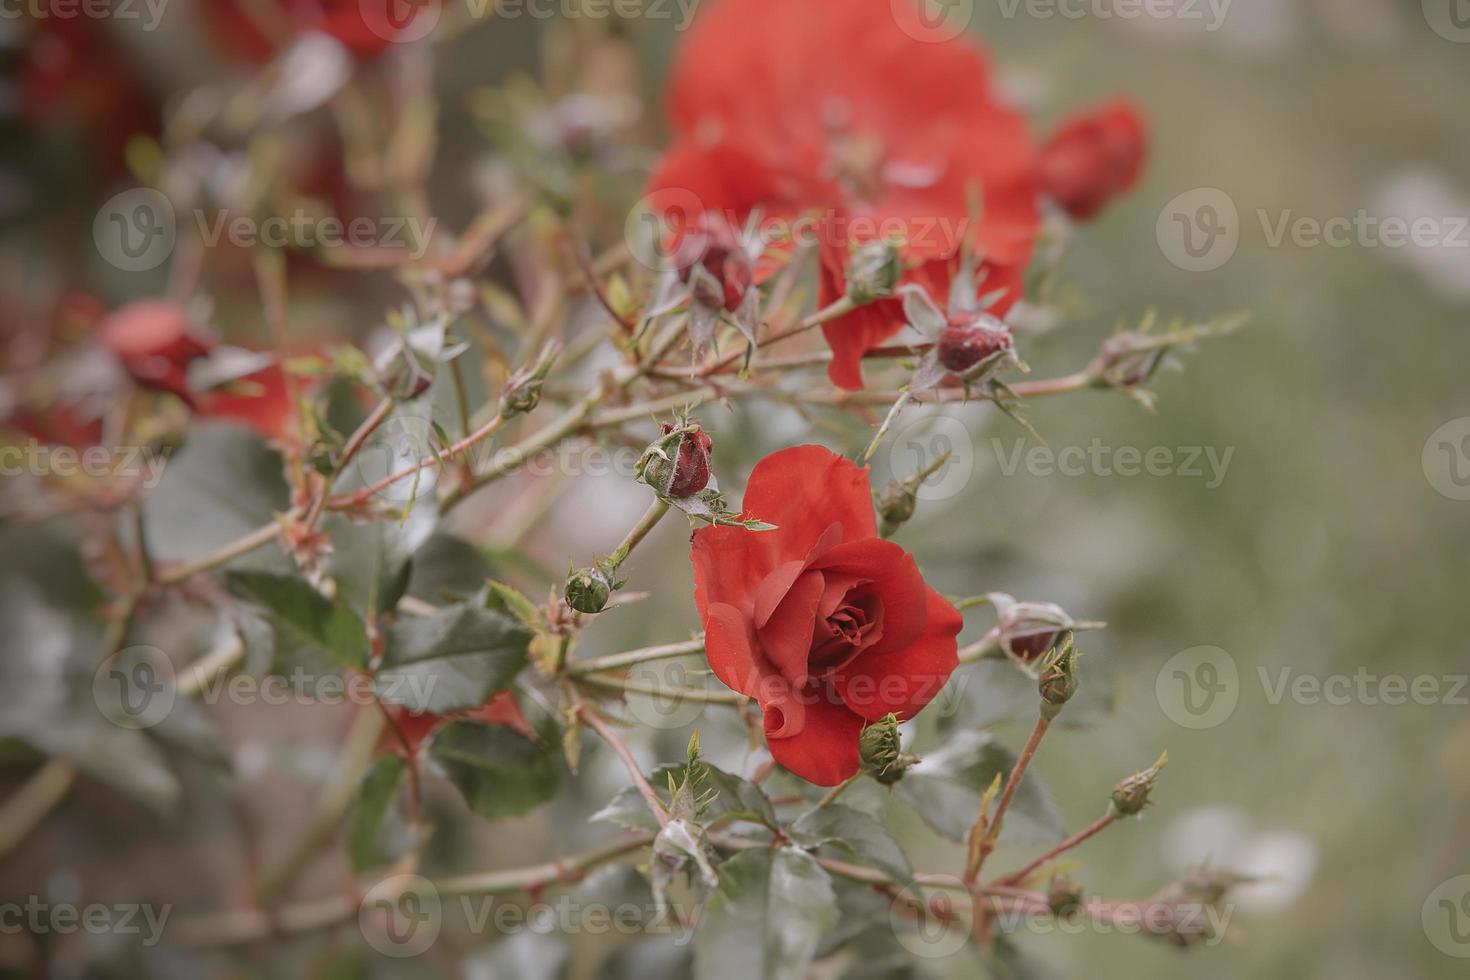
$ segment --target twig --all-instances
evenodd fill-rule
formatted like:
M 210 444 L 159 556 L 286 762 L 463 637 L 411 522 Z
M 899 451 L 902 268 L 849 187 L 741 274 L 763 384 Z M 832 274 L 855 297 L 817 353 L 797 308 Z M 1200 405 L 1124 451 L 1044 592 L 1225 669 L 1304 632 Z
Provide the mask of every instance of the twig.
M 624 742 L 606 721 L 601 718 L 595 710 L 590 710 L 584 704 L 579 706 L 578 714 L 614 751 L 620 758 L 630 774 L 635 786 L 662 827 L 667 825 L 668 815 L 661 801 L 648 782 L 639 765 Z
M 642 663 L 701 653 L 704 649 L 704 642 L 702 638 L 659 646 L 652 646 L 604 656 L 571 661 L 568 665 L 566 672 L 569 676 L 578 677 L 599 672 L 616 670 Z
M 997 879 L 996 885 L 1016 885 L 1023 881 L 1037 869 L 1064 853 L 1076 847 L 1108 827 L 1118 819 L 1117 814 L 1111 807 L 1107 814 L 1095 821 L 1090 825 L 1065 840 L 1017 871 Z

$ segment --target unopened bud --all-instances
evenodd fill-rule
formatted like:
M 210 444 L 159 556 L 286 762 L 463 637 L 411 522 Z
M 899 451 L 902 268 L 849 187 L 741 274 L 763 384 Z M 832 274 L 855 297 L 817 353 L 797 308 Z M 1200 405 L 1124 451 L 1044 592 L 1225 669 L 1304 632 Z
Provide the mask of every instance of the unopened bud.
M 937 343 L 937 359 L 948 370 L 961 375 L 979 366 L 1002 351 L 1009 351 L 1013 344 L 1009 328 L 995 316 L 981 312 L 951 316 L 947 325 L 940 334 Z
M 533 364 L 520 368 L 507 379 L 500 401 L 500 415 L 506 419 L 533 411 L 539 404 L 544 381 L 561 349 L 557 344 L 550 344 L 542 350 Z
M 424 394 L 434 381 L 433 365 L 427 363 L 404 339 L 396 341 L 380 355 L 375 365 L 383 392 L 387 396 L 399 401 L 411 400 Z
M 596 565 L 580 569 L 570 574 L 566 583 L 564 595 L 569 607 L 580 613 L 593 614 L 601 612 L 606 606 L 616 586 L 611 577 L 603 568 Z
M 873 241 L 855 248 L 850 257 L 845 271 L 847 284 L 846 295 L 854 304 L 863 305 L 891 295 L 903 273 L 903 264 L 898 248 L 891 241 Z
M 890 714 L 864 728 L 858 738 L 862 770 L 884 785 L 891 785 L 899 781 L 915 759 L 902 753 L 897 714 Z
M 915 512 L 917 501 L 916 490 L 898 481 L 890 481 L 876 495 L 876 508 L 882 523 L 881 532 L 884 537 L 888 537 L 911 518 Z
M 686 498 L 703 491 L 710 481 L 711 470 L 712 440 L 702 430 L 697 420 L 689 420 L 678 423 L 662 423 L 662 435 L 645 451 L 638 464 L 639 478 L 662 496 L 677 498 Z
M 754 280 L 754 267 L 738 236 L 723 220 L 707 219 L 686 233 L 675 249 L 673 259 L 679 279 L 690 286 L 693 299 L 702 306 L 733 312 L 739 309 Z
M 1150 794 L 1161 770 L 1167 763 L 1167 752 L 1164 752 L 1154 765 L 1121 781 L 1112 792 L 1111 799 L 1113 808 L 1119 816 L 1131 816 L 1139 814 L 1146 807 L 1151 804 Z
M 1053 655 L 1039 675 L 1038 687 L 1041 700 L 1041 715 L 1048 721 L 1055 719 L 1063 707 L 1075 694 L 1079 686 L 1077 671 L 1077 660 L 1080 655 L 1070 635 L 1063 646 Z
M 1034 664 L 1054 647 L 1061 633 L 1092 624 L 1079 624 L 1060 606 L 1047 602 L 1018 601 L 1006 593 L 993 593 L 988 597 L 997 610 L 998 622 L 992 637 L 1009 656 L 1028 664 Z
M 1052 877 L 1046 893 L 1047 903 L 1054 917 L 1060 920 L 1072 919 L 1082 907 L 1084 897 L 1081 885 L 1069 875 L 1059 874 Z

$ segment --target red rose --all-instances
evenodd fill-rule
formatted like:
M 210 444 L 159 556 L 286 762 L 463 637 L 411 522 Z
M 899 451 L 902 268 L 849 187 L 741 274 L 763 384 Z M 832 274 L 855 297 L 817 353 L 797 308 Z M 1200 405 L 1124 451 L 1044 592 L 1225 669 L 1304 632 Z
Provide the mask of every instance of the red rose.
M 292 401 L 284 369 L 278 364 L 273 364 L 261 370 L 232 382 L 226 388 L 209 392 L 202 396 L 197 412 L 198 417 L 237 421 L 250 427 L 264 437 L 285 441 L 291 438 L 296 417 L 296 407 Z
M 462 720 L 509 727 L 530 739 L 536 739 L 535 733 L 511 692 L 505 690 L 496 692 L 486 703 L 478 707 L 448 715 L 412 712 L 400 706 L 390 706 L 386 709 L 393 725 L 380 737 L 380 751 L 401 755 L 406 753 L 416 755 L 426 740 L 443 725 L 455 720 Z
M 766 738 L 774 759 L 790 771 L 818 785 L 834 785 L 854 774 L 860 766 L 858 738 L 864 726 L 891 712 L 910 719 L 940 692 L 957 663 L 956 636 L 963 624 L 959 611 L 925 583 L 910 554 L 878 537 L 867 470 L 820 447 L 803 445 L 762 459 L 750 476 L 744 499 L 744 516 L 777 525 L 774 531 L 755 532 L 716 525 L 695 533 L 692 550 L 698 612 L 705 627 L 707 658 L 716 675 L 728 686 L 757 700 L 763 712 Z
M 187 385 L 187 370 L 190 362 L 209 353 L 209 344 L 196 336 L 194 324 L 185 310 L 177 304 L 163 300 L 140 300 L 126 305 L 105 318 L 99 329 L 99 339 L 122 363 L 127 372 L 141 385 L 174 393 L 191 405 L 195 401 Z
M 914 267 L 904 282 L 921 282 L 941 297 L 949 290 L 951 262 L 964 242 L 984 255 L 989 276 L 981 288 L 1010 292 L 992 311 L 1001 316 L 1018 296 L 1038 224 L 1035 157 L 1021 117 L 997 100 L 982 52 L 964 40 L 930 44 L 906 33 L 891 14 L 891 0 L 721 0 L 702 11 L 680 53 L 671 81 L 670 117 L 675 139 L 651 183 L 653 193 L 665 192 L 742 221 L 756 208 L 767 218 L 818 210 L 822 258 L 821 301 L 826 304 L 842 296 L 849 246 L 896 233 L 904 239 L 904 261 Z M 823 325 L 834 356 L 829 372 L 835 385 L 861 389 L 861 355 L 898 332 L 904 324 L 900 303 L 887 299 Z M 982 195 L 979 221 L 973 221 L 970 194 Z
M 1146 152 L 1145 125 L 1132 106 L 1122 101 L 1068 121 L 1047 143 L 1041 152 L 1040 171 L 1044 191 L 1076 220 L 1086 220 L 1094 216 L 1113 198 L 1131 188 L 1140 176 Z
M 204 7 L 210 31 L 221 45 L 247 60 L 259 63 L 271 60 L 291 37 L 309 30 L 320 31 L 338 40 L 358 59 L 373 59 L 383 54 L 393 42 L 395 34 L 407 33 L 415 16 L 437 16 L 427 10 L 437 6 L 437 0 L 408 4 L 393 0 L 281 0 L 277 7 L 286 15 L 279 24 L 261 23 L 242 0 L 210 0 Z M 269 35 L 264 31 L 268 26 L 275 29 Z

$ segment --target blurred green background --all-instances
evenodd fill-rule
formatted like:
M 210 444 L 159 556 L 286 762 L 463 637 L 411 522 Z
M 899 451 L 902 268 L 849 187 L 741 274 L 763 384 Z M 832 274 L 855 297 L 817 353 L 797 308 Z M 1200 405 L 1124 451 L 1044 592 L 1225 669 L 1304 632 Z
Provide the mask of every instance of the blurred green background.
M 1266 227 L 1290 217 L 1435 217 L 1448 232 L 1470 211 L 1470 133 L 1462 100 L 1470 79 L 1470 47 L 1436 33 L 1417 0 L 1233 0 L 1216 31 L 1202 21 L 1042 16 L 997 0 L 974 0 L 975 24 L 1013 96 L 1031 112 L 1038 135 L 1067 113 L 1118 93 L 1141 104 L 1152 127 L 1151 158 L 1142 184 L 1079 234 L 1063 271 L 1069 314 L 1056 330 L 1020 341 L 1036 378 L 1075 371 L 1118 323 L 1135 323 L 1149 310 L 1192 318 L 1248 310 L 1253 321 L 1237 336 L 1204 344 L 1181 373 L 1160 374 L 1156 415 L 1115 394 L 1088 393 L 1031 404 L 1026 414 L 1051 447 L 1207 447 L 1230 464 L 1217 488 L 1201 477 L 1004 473 L 1001 459 L 1026 432 L 984 406 L 947 411 L 965 430 L 972 473 L 958 494 L 926 503 L 899 536 L 942 590 L 963 595 L 992 590 L 1062 602 L 1072 614 L 1111 623 L 1083 641 L 1086 684 L 1113 697 L 1114 710 L 1096 726 L 1049 735 L 1037 762 L 1071 828 L 1099 816 L 1113 783 L 1168 749 L 1171 759 L 1146 819 L 1117 826 L 1076 853 L 1089 894 L 1140 899 L 1206 858 L 1280 874 L 1235 908 L 1229 942 L 1185 954 L 1135 936 L 1017 936 L 1020 946 L 1065 976 L 1281 977 L 1296 980 L 1460 976 L 1465 965 L 1431 943 L 1421 915 L 1433 889 L 1470 868 L 1470 693 L 1453 680 L 1470 670 L 1470 503 L 1436 491 L 1445 473 L 1424 467 L 1425 442 L 1445 423 L 1470 415 L 1470 247 L 1275 246 Z M 464 162 L 485 148 L 463 110 L 466 90 L 536 66 L 537 23 L 472 31 L 445 50 L 437 81 L 444 105 L 443 213 L 467 213 Z M 607 833 L 582 826 L 585 813 L 623 784 L 621 773 L 597 765 L 553 818 L 496 831 L 449 827 L 436 842 L 430 866 L 454 871 L 522 863 L 529 846 L 554 852 Z M 1221 190 L 1236 207 L 1239 247 L 1227 263 L 1202 273 L 1171 262 L 1166 205 L 1199 187 Z M 1435 678 L 1459 703 L 1334 705 L 1273 698 L 1284 668 L 1296 675 Z M 756 458 L 813 431 L 792 412 L 706 410 L 722 484 L 735 490 Z M 1235 667 L 1234 710 L 1208 728 L 1187 728 L 1170 717 L 1173 656 L 1203 645 L 1223 649 Z M 599 626 L 584 648 L 587 655 L 682 637 L 694 623 L 692 604 L 662 603 Z M 629 564 L 638 587 L 682 597 L 690 586 L 684 529 L 669 522 Z M 628 26 L 654 106 L 675 34 L 666 21 Z M 569 529 L 530 544 L 550 569 L 612 543 L 619 523 L 609 519 L 604 542 Z M 318 775 L 341 731 L 307 726 L 286 731 L 299 770 Z M 955 868 L 960 855 L 915 824 L 906 843 L 917 868 Z M 926 445 L 925 410 L 907 416 L 874 470 L 880 480 L 911 443 Z M 590 481 L 560 498 L 555 513 L 570 521 L 591 500 L 615 508 L 613 481 Z M 179 49 L 149 68 L 159 78 L 191 77 L 202 54 Z M 645 762 L 677 758 L 686 729 L 637 745 Z M 936 974 L 972 976 L 973 961 L 965 953 L 925 963 Z M 740 762 L 730 732 L 711 720 L 713 752 Z M 816 435 L 847 450 L 861 444 L 857 426 Z M 75 208 L 82 243 L 95 201 L 62 200 Z M 142 289 L 134 280 L 102 286 L 111 302 Z M 1009 867 L 1032 852 L 1007 847 L 993 866 Z M 998 729 L 1018 746 L 1028 726 L 1013 722 Z M 127 831 L 147 835 L 146 820 L 127 813 Z

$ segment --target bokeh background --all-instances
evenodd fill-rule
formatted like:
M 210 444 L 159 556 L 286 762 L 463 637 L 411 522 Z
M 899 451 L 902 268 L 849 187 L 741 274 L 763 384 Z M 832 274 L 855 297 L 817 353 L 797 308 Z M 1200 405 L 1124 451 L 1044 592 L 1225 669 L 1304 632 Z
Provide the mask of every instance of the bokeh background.
M 1466 969 L 1425 931 L 1425 903 L 1440 883 L 1470 872 L 1470 647 L 1470 502 L 1452 477 L 1470 473 L 1466 422 L 1425 451 L 1433 433 L 1470 413 L 1470 231 L 1470 134 L 1462 99 L 1470 80 L 1470 34 L 1445 19 L 1457 0 L 1236 0 L 1211 6 L 1162 3 L 1163 16 L 1125 17 L 1125 2 L 1057 6 L 974 0 L 972 25 L 1040 134 L 1070 110 L 1123 94 L 1144 108 L 1154 136 L 1143 183 L 1077 238 L 1064 269 L 1062 323 L 1024 341 L 1036 377 L 1076 370 L 1110 331 L 1155 309 L 1166 317 L 1251 312 L 1246 330 L 1202 346 L 1183 371 L 1159 376 L 1157 413 L 1105 392 L 1035 402 L 1026 414 L 1050 446 L 1208 448 L 1230 461 L 1217 487 L 1206 476 L 1006 473 L 1003 458 L 1026 431 L 983 406 L 946 412 L 964 431 L 906 423 L 875 469 L 907 471 L 939 432 L 970 471 L 957 491 L 926 502 L 899 537 L 943 590 L 964 595 L 993 590 L 1061 602 L 1074 614 L 1111 623 L 1083 644 L 1096 725 L 1049 735 L 1037 763 L 1070 827 L 1100 815 L 1112 784 L 1168 748 L 1170 760 L 1147 818 L 1115 827 L 1077 853 L 1077 873 L 1093 894 L 1141 898 L 1201 860 L 1275 877 L 1239 893 L 1229 942 L 1188 953 L 1121 935 L 1017 936 L 1018 944 L 1060 975 L 1323 978 L 1450 977 Z M 91 74 L 57 93 L 39 116 L 19 106 L 38 35 L 26 21 L 0 21 L 11 67 L 1 192 L 6 303 L 22 316 L 64 285 L 84 285 L 111 305 L 156 291 L 163 281 L 110 269 L 91 248 L 90 227 L 100 201 L 127 184 L 113 147 L 91 144 L 97 111 L 122 118 L 117 93 L 137 94 L 139 110 L 239 70 L 202 34 L 197 8 L 175 0 L 156 33 L 107 22 L 75 55 Z M 7 893 L 74 887 L 121 896 L 191 880 L 194 898 L 228 901 L 243 873 L 227 812 L 238 807 L 259 832 L 269 816 L 306 812 L 342 732 L 342 717 L 223 709 L 224 742 L 241 770 L 239 787 L 167 826 L 95 785 L 85 785 L 25 850 L 0 863 Z M 442 143 L 432 195 L 442 216 L 473 214 L 475 164 L 490 148 L 466 94 L 522 73 L 567 72 L 557 53 L 573 21 L 520 19 L 472 28 L 440 51 L 437 72 Z M 448 796 L 429 866 L 453 870 L 510 865 L 600 838 L 581 818 L 625 779 L 600 756 L 549 818 L 490 828 L 457 819 Z M 544 593 L 570 556 L 607 548 L 643 503 L 626 479 L 569 480 L 548 498 L 553 530 L 533 537 L 507 576 Z M 1425 247 L 1273 243 L 1269 230 L 1286 215 L 1324 220 L 1358 215 L 1434 219 L 1451 241 Z M 734 488 L 760 455 L 815 431 L 796 413 L 770 408 L 734 416 L 708 411 L 721 483 Z M 1169 203 L 1202 187 L 1224 193 L 1236 210 L 1234 255 L 1208 272 L 1180 269 Z M 1172 657 L 1203 645 L 1220 649 L 1236 673 L 1205 728 L 1182 725 Z M 677 33 L 667 20 L 626 21 L 606 72 L 629 73 L 654 108 Z M 324 278 L 307 289 L 325 336 L 357 331 L 400 297 L 391 286 Z M 695 624 L 690 604 L 661 601 L 598 624 L 587 654 L 680 638 Z M 680 597 L 690 588 L 683 531 L 669 522 L 629 566 L 640 588 Z M 341 975 L 538 975 L 529 947 L 555 942 L 531 937 L 520 968 L 487 959 L 413 966 L 342 958 Z M 1366 704 L 1359 676 L 1439 679 L 1440 704 Z M 216 290 L 217 319 L 238 340 L 265 336 L 249 285 Z M 1355 677 L 1347 704 L 1310 703 L 1273 689 L 1289 675 Z M 331 952 L 303 946 L 275 951 L 253 967 L 325 976 L 339 965 Z M 913 821 L 905 841 L 918 868 L 954 868 L 960 856 Z M 738 739 L 720 719 L 701 719 L 717 761 L 740 762 Z M 678 758 L 687 727 L 636 744 L 647 763 Z M 305 894 L 331 887 L 343 868 L 330 854 L 297 886 Z M 197 960 L 154 950 L 148 969 L 187 976 Z M 594 975 L 593 938 L 572 939 L 574 975 Z M 973 975 L 963 953 L 922 964 L 935 975 Z M 851 449 L 858 429 L 835 424 L 815 437 Z M 658 146 L 658 110 L 648 107 L 643 124 L 649 147 Z M 999 719 L 996 730 L 1019 745 L 1027 724 Z M 589 505 L 609 516 L 586 527 Z M 268 833 L 253 846 L 280 851 Z M 19 785 L 23 759 L 4 778 Z

